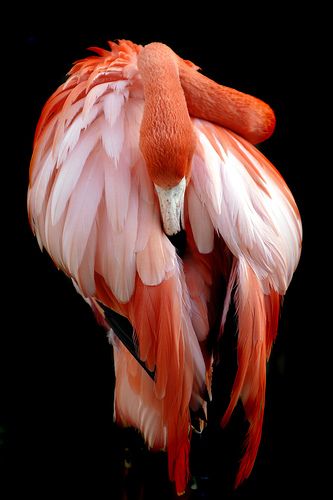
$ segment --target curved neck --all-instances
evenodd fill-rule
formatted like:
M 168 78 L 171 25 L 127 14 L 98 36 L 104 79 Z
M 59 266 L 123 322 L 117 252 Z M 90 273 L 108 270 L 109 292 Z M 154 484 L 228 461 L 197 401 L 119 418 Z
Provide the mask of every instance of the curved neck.
M 183 90 L 180 82 L 176 55 L 170 48 L 160 43 L 152 43 L 143 48 L 138 57 L 138 66 L 142 80 L 145 100 L 144 112 L 140 132 L 140 147 L 147 164 L 148 171 L 154 183 L 162 187 L 171 187 L 179 183 L 182 178 L 187 176 L 190 162 L 194 148 L 194 135 Z
M 188 109 L 191 116 L 207 120 L 227 128 L 235 132 L 254 144 L 261 142 L 271 136 L 274 130 L 275 124 L 275 115 L 271 108 L 265 103 L 259 99 L 231 88 L 220 85 L 199 73 L 179 58 L 178 60 L 179 74 L 180 79 L 185 96 Z

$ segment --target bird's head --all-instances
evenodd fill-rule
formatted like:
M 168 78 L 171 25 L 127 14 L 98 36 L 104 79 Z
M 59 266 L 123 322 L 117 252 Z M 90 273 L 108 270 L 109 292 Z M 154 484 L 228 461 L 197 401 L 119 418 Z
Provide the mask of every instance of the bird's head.
M 184 206 L 184 197 L 186 186 L 190 176 L 192 158 L 195 146 L 195 137 L 184 94 L 180 81 L 176 55 L 168 46 L 158 43 L 153 43 L 144 47 L 139 55 L 138 64 L 143 83 L 145 100 L 144 113 L 140 131 L 140 147 L 151 179 L 154 184 L 159 201 L 164 230 L 169 235 L 175 234 L 181 230 Z

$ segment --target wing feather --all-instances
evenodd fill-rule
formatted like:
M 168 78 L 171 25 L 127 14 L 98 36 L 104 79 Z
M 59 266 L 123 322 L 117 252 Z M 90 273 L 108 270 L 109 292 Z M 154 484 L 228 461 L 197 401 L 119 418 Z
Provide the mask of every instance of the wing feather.
M 63 250 L 63 257 L 72 275 L 76 277 L 86 247 L 91 230 L 95 220 L 99 204 L 103 193 L 104 185 L 104 172 L 100 165 L 101 147 L 97 146 L 88 157 L 85 165 L 75 189 L 71 195 L 68 206 L 64 227 L 62 240 Z
M 51 213 L 52 223 L 56 224 L 62 214 L 73 191 L 80 177 L 86 162 L 89 156 L 92 152 L 100 137 L 99 131 L 101 124 L 101 119 L 97 119 L 94 124 L 81 134 L 79 142 L 63 164 L 59 168 L 59 172 L 54 183 L 51 198 Z
M 221 423 L 226 426 L 239 399 L 241 399 L 249 425 L 245 443 L 245 449 L 236 480 L 236 486 L 249 475 L 253 467 L 260 442 L 265 400 L 266 365 L 277 330 L 281 297 L 286 291 L 298 263 L 300 255 L 302 230 L 300 218 L 294 199 L 279 173 L 256 148 L 232 132 L 212 124 L 197 119 L 193 121 L 198 139 L 197 151 L 193 158 L 191 182 L 188 199 L 189 219 L 197 248 L 202 252 L 205 248 L 199 235 L 203 230 L 199 228 L 198 201 L 205 207 L 215 231 L 222 238 L 233 255 L 234 262 L 230 271 L 225 301 L 221 321 L 221 333 L 224 327 L 233 289 L 238 319 L 237 371 L 232 390 L 230 401 Z
M 126 159 L 119 167 L 115 164 L 114 160 L 110 160 L 105 153 L 103 157 L 105 181 L 105 192 L 106 208 L 109 220 L 114 231 L 120 232 L 124 230 L 125 223 L 128 217 L 129 201 L 131 190 L 131 186 L 132 182 L 131 177 L 131 166 Z
M 197 195 L 206 206 L 216 232 L 220 234 L 235 257 L 243 256 L 256 273 L 266 291 L 271 287 L 282 294 L 284 294 L 299 260 L 301 245 L 301 222 L 297 208 L 290 192 L 284 181 L 264 156 L 253 146 L 233 133 L 214 125 L 195 119 L 194 124 L 198 131 L 199 147 L 193 161 L 191 182 Z M 219 174 L 212 172 L 212 165 L 207 164 L 212 157 Z M 216 202 L 221 198 L 221 204 Z

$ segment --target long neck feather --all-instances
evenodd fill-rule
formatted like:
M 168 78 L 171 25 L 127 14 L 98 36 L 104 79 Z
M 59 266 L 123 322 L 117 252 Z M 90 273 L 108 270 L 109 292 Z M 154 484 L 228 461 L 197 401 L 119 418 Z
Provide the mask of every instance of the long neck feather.
M 145 100 L 144 113 L 140 133 L 140 146 L 147 163 L 148 170 L 153 181 L 160 186 L 169 187 L 178 183 L 183 177 L 187 175 L 191 156 L 194 148 L 194 136 L 183 90 L 180 82 L 176 54 L 165 45 L 160 43 L 151 43 L 142 49 L 138 58 L 138 65 L 143 84 Z
M 198 72 L 187 64 L 182 59 L 178 58 L 179 73 L 187 104 L 190 115 L 210 121 L 227 128 L 239 134 L 250 142 L 254 144 L 261 142 L 269 137 L 273 133 L 275 125 L 275 118 L 274 113 L 270 107 L 262 101 L 252 96 L 218 84 Z

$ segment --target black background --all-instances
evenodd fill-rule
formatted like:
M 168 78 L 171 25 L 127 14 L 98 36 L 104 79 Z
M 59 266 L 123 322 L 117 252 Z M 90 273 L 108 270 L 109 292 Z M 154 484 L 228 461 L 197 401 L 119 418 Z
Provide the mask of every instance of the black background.
M 274 136 L 259 147 L 282 173 L 296 198 L 304 224 L 304 247 L 301 261 L 285 299 L 278 337 L 269 364 L 266 411 L 262 443 L 254 470 L 249 480 L 234 493 L 228 491 L 236 459 L 231 447 L 234 439 L 237 447 L 237 424 L 232 424 L 225 435 L 213 428 L 210 439 L 198 452 L 211 477 L 210 498 L 274 498 L 293 494 L 299 496 L 313 488 L 317 493 L 320 486 L 320 455 L 313 450 L 318 439 L 315 418 L 318 408 L 318 358 L 313 336 L 309 298 L 313 241 L 310 236 L 313 171 L 307 113 L 304 104 L 314 69 L 309 25 L 299 13 L 271 6 L 267 10 L 237 7 L 228 10 L 222 4 L 220 12 L 195 8 L 181 18 L 176 6 L 163 6 L 145 11 L 128 6 L 103 8 L 96 5 L 73 15 L 56 7 L 38 21 L 39 10 L 20 12 L 20 23 L 15 15 L 7 19 L 10 27 L 5 50 L 7 56 L 3 105 L 8 111 L 4 120 L 7 136 L 3 147 L 8 154 L 2 166 L 6 180 L 2 187 L 5 204 L 3 234 L 3 267 L 5 300 L 1 338 L 1 451 L 5 453 L 2 468 L 8 489 L 4 498 L 14 498 L 19 489 L 36 498 L 66 497 L 79 498 L 86 493 L 93 499 L 119 498 L 122 482 L 119 464 L 122 438 L 112 425 L 113 402 L 113 372 L 111 351 L 104 334 L 96 325 L 89 308 L 75 292 L 69 280 L 55 269 L 47 255 L 41 253 L 27 223 L 26 194 L 33 133 L 44 102 L 63 80 L 73 61 L 88 55 L 86 48 L 92 45 L 106 47 L 106 41 L 124 37 L 141 44 L 160 40 L 169 45 L 181 56 L 198 64 L 206 75 L 219 82 L 257 96 L 270 104 L 276 113 L 277 125 Z M 154 492 L 150 498 L 163 498 L 158 461 L 144 454 L 138 458 L 137 473 L 146 485 L 150 481 Z M 218 449 L 221 458 L 214 460 L 210 458 L 213 448 Z

